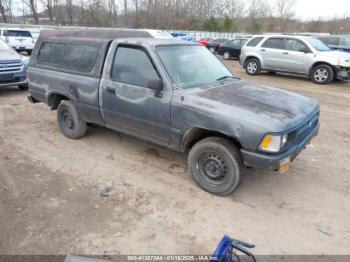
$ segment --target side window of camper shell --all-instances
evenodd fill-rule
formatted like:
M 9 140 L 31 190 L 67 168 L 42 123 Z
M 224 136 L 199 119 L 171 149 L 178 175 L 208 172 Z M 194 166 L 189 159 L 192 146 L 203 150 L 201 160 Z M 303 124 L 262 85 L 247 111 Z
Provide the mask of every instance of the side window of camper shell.
M 83 72 L 90 72 L 92 69 L 96 61 L 98 51 L 96 46 L 91 44 L 81 44 L 63 43 L 43 42 L 39 50 L 38 57 L 39 63 L 48 64 L 52 66 L 59 66 L 60 69 L 71 70 Z

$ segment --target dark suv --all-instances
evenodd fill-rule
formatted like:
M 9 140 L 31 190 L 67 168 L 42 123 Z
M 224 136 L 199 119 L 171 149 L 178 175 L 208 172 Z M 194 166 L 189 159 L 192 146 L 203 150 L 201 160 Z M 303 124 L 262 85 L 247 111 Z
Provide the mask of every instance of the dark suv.
M 216 39 L 208 42 L 207 48 L 213 53 L 219 52 L 218 51 L 220 47 L 220 46 L 229 41 L 231 40 L 224 38 L 218 38 L 220 39 Z
M 328 35 L 324 36 L 317 36 L 318 40 L 319 39 L 331 48 L 335 50 L 343 51 L 346 52 L 350 52 L 350 35 Z

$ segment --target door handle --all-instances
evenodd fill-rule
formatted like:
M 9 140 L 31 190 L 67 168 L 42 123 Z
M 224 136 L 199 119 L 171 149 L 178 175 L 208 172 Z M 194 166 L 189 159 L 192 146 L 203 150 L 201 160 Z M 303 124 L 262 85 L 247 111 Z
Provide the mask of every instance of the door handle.
M 261 51 L 265 52 L 266 50 L 267 49 L 262 49 L 259 51 Z
M 290 53 L 286 52 L 281 53 L 287 55 Z
M 116 89 L 112 87 L 106 87 L 107 92 L 115 94 L 116 93 Z

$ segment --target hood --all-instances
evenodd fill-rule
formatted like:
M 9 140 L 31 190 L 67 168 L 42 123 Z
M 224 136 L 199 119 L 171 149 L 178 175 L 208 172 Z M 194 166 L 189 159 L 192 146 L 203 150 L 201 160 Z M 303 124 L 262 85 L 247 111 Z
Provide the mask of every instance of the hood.
M 309 98 L 290 92 L 267 86 L 260 86 L 253 83 L 242 81 L 231 81 L 226 84 L 209 88 L 204 90 L 197 90 L 191 94 L 205 100 L 207 104 L 215 104 L 215 108 L 233 115 L 235 118 L 239 118 L 243 121 L 248 121 L 265 126 L 272 127 L 277 131 L 285 131 L 296 126 L 318 110 L 319 106 L 317 102 Z
M 0 50 L 0 63 L 12 61 L 17 61 L 21 60 L 22 56 L 15 51 L 13 50 Z
M 341 58 L 350 59 L 350 53 L 336 50 L 332 50 L 330 51 L 326 51 L 318 52 L 318 55 L 331 58 Z

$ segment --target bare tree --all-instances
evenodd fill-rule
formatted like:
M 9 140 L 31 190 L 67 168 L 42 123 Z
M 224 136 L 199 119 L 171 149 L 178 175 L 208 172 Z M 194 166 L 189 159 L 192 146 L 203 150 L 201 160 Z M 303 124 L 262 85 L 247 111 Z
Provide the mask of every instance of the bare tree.
M 242 16 L 243 14 L 244 6 L 244 2 L 241 0 L 226 0 L 226 8 L 228 12 L 228 15 L 233 18 L 234 17 L 238 16 Z
M 253 33 L 258 33 L 262 31 L 263 27 L 262 21 L 264 21 L 260 18 L 263 18 L 269 15 L 270 9 L 266 2 L 264 2 L 257 0 L 251 0 L 247 10 L 247 16 L 249 21 L 248 30 L 249 31 Z
M 54 8 L 53 0 L 40 0 L 42 4 L 47 10 L 49 18 L 51 22 L 53 21 L 54 17 L 53 6 Z
M 72 26 L 73 24 L 73 5 L 72 0 L 66 0 L 66 4 L 67 18 L 68 25 Z
M 277 17 L 279 18 L 280 22 L 279 31 L 286 31 L 287 29 L 288 21 L 292 19 L 294 15 L 294 9 L 296 2 L 296 0 L 274 0 L 276 1 L 277 13 Z
M 6 9 L 5 2 L 4 0 L 0 0 L 0 13 L 2 17 L 4 23 L 7 23 L 8 21 L 7 15 L 6 13 Z
M 125 26 L 128 27 L 128 4 L 127 6 L 128 1 L 126 0 L 124 0 L 124 16 Z
M 29 7 L 31 12 L 34 23 L 35 24 L 39 24 L 39 21 L 37 7 L 37 0 L 23 0 L 23 3 Z

